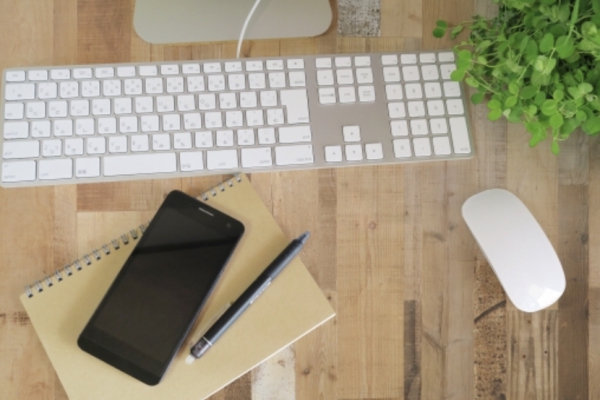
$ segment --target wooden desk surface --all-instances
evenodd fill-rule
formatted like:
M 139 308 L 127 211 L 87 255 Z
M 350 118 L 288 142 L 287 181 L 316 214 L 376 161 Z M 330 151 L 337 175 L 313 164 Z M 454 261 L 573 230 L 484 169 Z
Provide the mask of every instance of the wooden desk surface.
M 600 399 L 600 238 L 593 232 L 600 232 L 600 154 L 597 140 L 578 135 L 564 144 L 559 158 L 550 154 L 548 142 L 530 150 L 526 133 L 519 126 L 487 122 L 485 106 L 472 107 L 477 155 L 472 160 L 387 167 L 367 167 L 252 175 L 250 179 L 289 237 L 307 229 L 314 234 L 301 256 L 337 311 L 337 318 L 213 396 L 213 399 L 506 399 Z M 25 286 L 149 215 L 156 209 L 168 191 L 178 188 L 196 196 L 222 179 L 222 175 L 208 178 L 143 181 L 126 183 L 0 190 L 0 399 L 62 399 L 67 398 L 17 298 Z M 0 0 L 0 69 L 16 66 L 52 65 L 159 60 L 230 58 L 235 56 L 235 42 L 180 46 L 151 46 L 137 37 L 131 25 L 134 0 Z M 464 223 L 460 211 L 463 201 L 475 192 L 494 187 L 505 188 L 517 194 L 534 213 L 555 246 L 564 265 L 568 282 L 565 295 L 550 309 L 531 315 L 517 311 L 507 300 Z M 487 0 L 382 0 L 382 37 L 373 39 L 337 37 L 335 25 L 325 34 L 315 39 L 246 42 L 245 55 L 262 56 L 323 53 L 368 52 L 449 47 L 447 42 L 433 39 L 430 32 L 437 18 L 458 22 L 476 13 L 493 12 Z M 123 222 L 95 233 L 87 229 L 109 219 Z

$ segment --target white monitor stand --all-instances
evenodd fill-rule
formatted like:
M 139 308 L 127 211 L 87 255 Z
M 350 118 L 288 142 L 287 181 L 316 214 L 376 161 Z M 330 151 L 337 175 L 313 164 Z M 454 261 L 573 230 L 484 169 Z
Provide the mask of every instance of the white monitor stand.
M 254 0 L 137 0 L 135 5 L 134 20 L 135 30 L 142 39 L 155 44 L 237 40 L 247 15 L 254 4 Z M 245 39 L 257 39 L 303 37 L 317 36 L 328 29 L 332 20 L 332 11 L 328 0 L 262 0 L 255 12 L 246 30 Z

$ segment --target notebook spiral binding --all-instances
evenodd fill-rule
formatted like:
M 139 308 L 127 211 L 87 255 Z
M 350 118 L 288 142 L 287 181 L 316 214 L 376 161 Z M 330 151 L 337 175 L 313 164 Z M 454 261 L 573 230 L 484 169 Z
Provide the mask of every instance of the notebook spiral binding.
M 68 277 L 73 275 L 74 271 L 81 271 L 84 266 L 92 265 L 94 260 L 100 260 L 102 256 L 102 252 L 106 255 L 110 255 L 111 250 L 110 245 L 116 250 L 120 250 L 121 244 L 126 245 L 130 244 L 130 237 L 135 241 L 139 239 L 140 235 L 143 234 L 147 226 L 146 224 L 141 224 L 138 229 L 133 229 L 117 238 L 113 239 L 109 244 L 102 245 L 100 249 L 95 249 L 89 254 L 84 254 L 81 258 L 74 261 L 70 264 L 65 265 L 63 269 L 58 269 L 52 274 L 45 277 L 43 281 L 39 280 L 30 285 L 25 286 L 25 292 L 28 298 L 34 297 L 34 292 L 41 293 L 44 289 L 44 282 L 47 288 L 51 288 L 54 285 L 53 276 L 56 283 L 60 282 L 64 279 L 63 274 Z M 199 196 L 206 202 L 212 197 L 217 196 L 219 192 L 224 192 L 229 187 L 233 187 L 235 180 L 239 183 L 242 179 L 240 174 L 235 174 L 233 178 L 212 188 Z
M 241 182 L 242 179 L 240 174 L 235 174 L 233 178 L 214 187 L 209 190 L 201 195 L 202 200 L 207 201 L 212 197 L 213 197 L 217 196 L 219 191 L 223 193 L 226 189 L 226 185 L 230 187 L 233 187 L 234 183 L 234 181 Z
M 81 271 L 86 266 L 92 265 L 94 261 L 98 261 L 104 256 L 110 255 L 111 251 L 111 245 L 114 250 L 119 250 L 122 244 L 127 246 L 130 242 L 130 236 L 135 241 L 143 234 L 148 224 L 141 224 L 137 229 L 133 229 L 128 233 L 121 235 L 120 238 L 113 239 L 109 244 L 104 244 L 98 249 L 94 249 L 91 253 L 83 255 L 80 259 L 76 259 L 70 264 L 65 265 L 62 269 L 58 269 L 52 274 L 48 275 L 41 280 L 39 280 L 30 285 L 25 286 L 25 292 L 28 298 L 34 297 L 34 293 L 43 292 L 45 283 L 46 288 L 50 288 L 55 284 L 60 282 L 74 274 L 74 271 Z

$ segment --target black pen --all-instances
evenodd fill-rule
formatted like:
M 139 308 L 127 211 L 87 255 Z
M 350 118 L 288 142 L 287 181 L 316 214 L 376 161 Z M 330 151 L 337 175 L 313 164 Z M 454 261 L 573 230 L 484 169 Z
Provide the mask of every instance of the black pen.
M 274 278 L 285 268 L 300 251 L 307 240 L 309 236 L 309 232 L 305 232 L 296 239 L 292 240 L 291 242 L 271 263 L 243 293 L 208 330 L 200 340 L 191 348 L 190 353 L 185 362 L 190 364 L 195 360 L 201 357 L 241 315 L 262 293 L 271 283 Z

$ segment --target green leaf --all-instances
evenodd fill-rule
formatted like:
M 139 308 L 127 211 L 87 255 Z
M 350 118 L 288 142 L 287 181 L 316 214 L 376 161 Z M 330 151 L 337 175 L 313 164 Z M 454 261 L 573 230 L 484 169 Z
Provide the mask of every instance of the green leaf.
M 592 92 L 593 90 L 593 86 L 590 84 L 586 82 L 584 82 L 580 84 L 579 83 L 578 87 L 583 93 L 587 94 Z
M 454 70 L 451 74 L 451 79 L 454 81 L 460 81 L 464 78 L 466 71 L 466 69 L 456 69 L 458 70 Z
M 584 94 L 582 90 L 578 87 L 571 86 L 567 88 L 567 92 L 570 94 L 573 99 L 578 99 L 582 98 Z
M 540 4 L 542 4 L 548 6 L 555 4 L 557 0 L 540 0 Z
M 463 50 L 465 49 L 459 51 L 458 56 L 459 59 L 471 60 L 472 58 L 472 52 L 467 50 Z
M 514 107 L 517 103 L 518 101 L 518 97 L 515 95 L 514 95 L 506 98 L 505 103 L 505 108 L 510 108 Z
M 554 129 L 558 129 L 563 125 L 564 121 L 563 117 L 560 113 L 556 113 L 550 117 L 549 122 L 550 126 Z
M 557 101 L 555 100 L 547 99 L 549 100 L 545 100 L 542 106 L 541 110 L 544 115 L 550 116 L 556 113 L 557 111 Z
M 465 81 L 468 85 L 474 88 L 478 88 L 479 86 L 479 82 L 475 79 L 472 77 L 470 76 L 466 78 Z
M 502 111 L 499 109 L 493 109 L 495 110 L 491 110 L 488 114 L 488 118 L 490 121 L 494 121 L 499 119 L 502 115 Z
M 560 36 L 556 41 L 556 50 L 560 58 L 565 59 L 571 56 L 575 52 L 575 47 L 573 39 L 569 36 Z
M 555 100 L 560 101 L 564 98 L 564 91 L 562 90 L 556 90 L 553 92 L 553 96 L 552 96 Z
M 523 87 L 519 94 L 521 98 L 526 100 L 532 98 L 538 93 L 539 89 L 538 87 L 532 86 L 531 85 Z
M 451 39 L 454 39 L 463 31 L 464 27 L 463 25 L 459 25 L 455 27 L 454 27 L 451 32 Z
M 555 140 L 553 140 L 551 146 L 551 152 L 556 156 L 558 156 L 560 151 L 560 148 L 558 142 Z
M 433 31 L 433 36 L 437 38 L 441 38 L 445 35 L 446 31 L 446 29 L 438 27 L 436 27 Z
M 592 118 L 587 120 L 582 124 L 582 128 L 585 133 L 589 135 L 594 135 L 600 132 L 600 117 L 594 117 Z
M 581 122 L 585 121 L 587 118 L 587 116 L 585 112 L 581 110 L 578 110 L 575 115 L 576 121 Z
M 436 20 L 436 26 L 442 28 L 446 29 L 448 27 L 448 23 L 446 21 L 442 20 L 438 20 L 437 22 Z
M 501 109 L 502 105 L 500 101 L 496 99 L 491 99 L 487 104 L 488 109 L 493 110 L 499 110 Z
M 485 95 L 485 92 L 479 92 L 472 95 L 471 98 L 472 103 L 476 105 L 482 103 L 483 100 Z
M 541 107 L 543 103 L 546 99 L 546 96 L 544 92 L 540 91 L 536 94 L 534 101 L 534 102 L 537 106 Z
M 511 94 L 515 94 L 515 95 L 519 93 L 519 90 L 520 88 L 518 84 L 514 82 L 510 82 L 508 86 L 508 90 Z
M 543 37 L 540 42 L 539 46 L 539 50 L 543 53 L 549 53 L 552 49 L 554 46 L 554 37 L 551 32 L 547 32 Z

